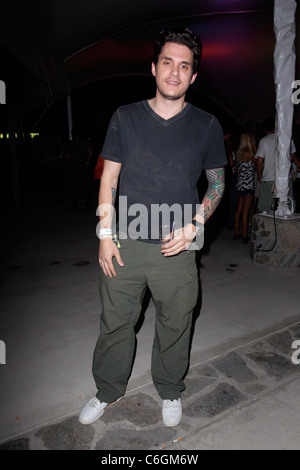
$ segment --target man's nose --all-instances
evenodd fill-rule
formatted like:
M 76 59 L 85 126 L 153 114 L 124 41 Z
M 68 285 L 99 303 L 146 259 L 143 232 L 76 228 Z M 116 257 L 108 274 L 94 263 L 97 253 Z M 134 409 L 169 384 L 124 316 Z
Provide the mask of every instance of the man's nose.
M 172 68 L 172 71 L 171 72 L 173 76 L 178 76 L 179 74 L 179 66 L 174 65 Z

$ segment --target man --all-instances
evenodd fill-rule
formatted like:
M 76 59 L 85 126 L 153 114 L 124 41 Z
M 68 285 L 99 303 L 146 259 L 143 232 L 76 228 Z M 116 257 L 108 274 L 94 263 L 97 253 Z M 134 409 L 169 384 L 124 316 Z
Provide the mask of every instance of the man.
M 99 194 L 100 222 L 100 292 L 102 307 L 100 335 L 95 348 L 93 363 L 93 373 L 98 391 L 96 396 L 81 410 L 80 423 L 90 424 L 100 417 L 108 405 L 116 402 L 124 395 L 132 364 L 136 337 L 134 328 L 139 316 L 141 304 L 146 287 L 150 288 L 156 309 L 156 322 L 151 365 L 153 382 L 162 400 L 162 415 L 165 426 L 177 426 L 182 416 L 181 393 L 185 388 L 183 379 L 188 370 L 190 337 L 192 314 L 197 301 L 198 285 L 195 252 L 191 249 L 196 233 L 212 214 L 221 200 L 224 189 L 224 167 L 226 160 L 222 130 L 215 117 L 196 108 L 185 101 L 185 95 L 190 85 L 195 81 L 202 48 L 200 40 L 187 28 L 172 28 L 161 32 L 155 45 L 152 73 L 156 80 L 157 88 L 155 98 L 119 108 L 115 113 L 109 126 L 102 153 L 105 161 Z M 158 234 L 159 224 L 153 216 L 158 205 L 164 208 L 182 208 L 182 214 L 170 222 L 170 231 L 176 221 L 175 237 L 161 246 Z M 117 189 L 119 179 L 119 239 L 114 241 L 113 237 L 111 208 Z M 199 209 L 197 183 L 203 167 L 206 172 L 209 186 Z M 136 223 L 134 216 L 137 207 L 145 216 Z M 124 219 L 123 202 L 125 198 L 128 210 Z M 185 214 L 187 207 L 191 210 L 188 222 Z
M 255 157 L 257 160 L 257 177 L 260 184 L 260 192 L 258 202 L 258 210 L 261 212 L 269 212 L 272 206 L 274 197 L 273 192 L 275 180 L 275 116 L 270 116 L 264 122 L 264 127 L 266 134 L 260 141 L 258 147 Z M 291 157 L 291 161 L 297 162 L 297 158 L 295 153 L 296 149 L 292 140 Z

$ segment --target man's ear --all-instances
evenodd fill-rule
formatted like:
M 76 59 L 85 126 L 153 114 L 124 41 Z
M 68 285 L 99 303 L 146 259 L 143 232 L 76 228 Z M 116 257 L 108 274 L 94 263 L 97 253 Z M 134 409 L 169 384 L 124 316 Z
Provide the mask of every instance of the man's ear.
M 190 84 L 193 84 L 195 82 L 197 75 L 197 73 L 195 73 L 194 75 L 193 73 Z
M 156 74 L 156 66 L 152 61 L 151 70 L 152 74 L 155 78 Z

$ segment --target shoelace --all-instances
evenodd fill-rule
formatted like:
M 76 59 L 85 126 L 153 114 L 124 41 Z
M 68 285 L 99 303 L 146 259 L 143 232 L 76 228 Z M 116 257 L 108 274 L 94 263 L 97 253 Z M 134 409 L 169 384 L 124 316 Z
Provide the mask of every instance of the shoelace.
M 174 409 L 179 407 L 179 402 L 180 404 L 179 400 L 165 400 L 165 408 L 174 408 Z
M 90 402 L 90 406 L 93 407 L 97 407 L 99 404 L 100 403 L 98 399 L 96 398 L 98 397 L 94 397 Z

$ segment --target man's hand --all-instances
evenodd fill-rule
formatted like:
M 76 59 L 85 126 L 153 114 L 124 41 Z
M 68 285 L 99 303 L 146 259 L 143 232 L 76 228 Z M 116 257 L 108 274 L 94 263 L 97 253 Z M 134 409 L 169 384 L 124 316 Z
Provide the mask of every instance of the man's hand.
M 114 256 L 120 266 L 125 266 L 121 258 L 119 250 L 116 245 L 112 239 L 107 238 L 107 239 L 100 239 L 99 256 L 99 264 L 105 275 L 111 278 L 116 276 L 116 274 L 112 260 Z
M 195 231 L 193 224 L 189 223 L 185 227 L 175 230 L 174 234 L 174 238 L 169 242 L 161 246 L 161 250 L 162 254 L 166 257 L 173 256 L 178 254 L 182 251 L 188 250 L 196 235 Z

